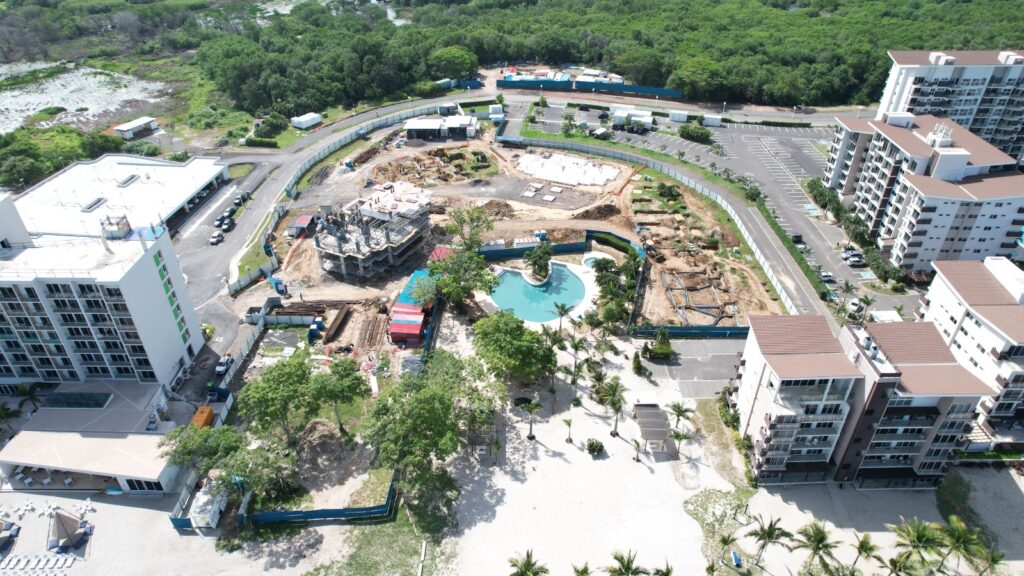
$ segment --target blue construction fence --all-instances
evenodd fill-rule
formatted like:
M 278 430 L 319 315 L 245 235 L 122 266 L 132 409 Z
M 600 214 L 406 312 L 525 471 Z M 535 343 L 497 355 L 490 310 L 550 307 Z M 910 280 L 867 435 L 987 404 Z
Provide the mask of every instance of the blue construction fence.
M 659 330 L 665 330 L 670 339 L 697 339 L 720 338 L 730 338 L 745 339 L 749 332 L 749 327 L 742 326 L 736 327 L 702 326 L 676 326 L 672 325 L 660 326 L 643 326 L 635 325 L 629 328 L 629 332 L 633 337 L 655 339 Z
M 477 252 L 487 261 L 493 261 L 520 258 L 524 256 L 526 252 L 533 250 L 536 246 L 514 248 L 481 250 Z M 582 253 L 589 249 L 589 241 L 581 242 L 552 244 L 552 254 L 563 254 Z
M 592 93 L 597 92 L 681 100 L 683 94 L 676 90 L 660 87 L 645 86 L 607 82 L 563 81 L 544 79 L 502 80 L 497 81 L 497 88 L 537 90 L 567 91 L 588 92 Z
M 236 517 L 240 525 L 250 522 L 255 523 L 274 523 L 325 520 L 343 520 L 347 521 L 360 520 L 383 520 L 390 519 L 397 499 L 396 482 L 397 474 L 393 474 L 385 502 L 377 506 L 334 509 L 302 510 L 288 510 L 259 512 L 251 514 L 239 513 Z

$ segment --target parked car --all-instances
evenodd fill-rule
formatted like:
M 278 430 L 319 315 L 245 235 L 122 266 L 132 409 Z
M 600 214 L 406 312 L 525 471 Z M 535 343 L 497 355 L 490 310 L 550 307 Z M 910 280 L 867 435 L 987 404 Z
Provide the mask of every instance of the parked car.
M 245 199 L 242 195 L 239 195 L 234 198 L 233 203 L 235 207 L 240 206 L 244 203 Z
M 835 281 L 834 275 L 830 272 L 824 271 L 819 274 L 821 280 L 827 283 L 830 283 Z
M 852 258 L 847 260 L 847 264 L 852 268 L 863 268 L 867 266 L 866 262 L 859 258 Z
M 854 299 L 847 304 L 847 308 L 852 312 L 856 314 L 861 314 L 865 308 L 862 302 L 858 299 Z
M 221 231 L 217 231 L 212 234 L 209 239 L 209 245 L 216 245 L 224 241 L 224 235 Z
M 851 245 L 847 244 L 849 245 L 844 246 L 842 250 L 843 253 L 854 253 L 858 252 L 858 250 L 855 246 Z
M 226 374 L 234 362 L 234 358 L 229 354 L 228 354 L 220 358 L 215 368 L 215 375 L 222 375 Z
M 237 207 L 233 206 L 230 206 L 225 210 L 224 215 L 226 217 L 233 217 L 234 215 L 237 211 Z
M 610 117 L 608 112 L 606 111 L 602 111 L 598 116 L 599 121 L 600 120 L 606 120 Z
M 225 215 L 220 215 L 215 219 L 213 223 L 214 227 L 219 228 L 220 228 L 223 223 L 225 219 Z
M 226 218 L 221 226 L 221 231 L 226 232 L 230 232 L 235 226 L 235 220 L 232 218 Z
M 805 252 L 808 250 L 808 246 L 801 242 L 797 242 L 799 243 L 795 243 L 795 247 L 801 252 Z
M 803 241 L 802 234 L 795 234 L 795 233 L 790 235 L 791 238 L 795 245 L 796 244 L 803 244 Z
M 845 252 L 840 256 L 842 260 L 847 261 L 851 259 L 862 259 L 863 255 L 859 252 Z

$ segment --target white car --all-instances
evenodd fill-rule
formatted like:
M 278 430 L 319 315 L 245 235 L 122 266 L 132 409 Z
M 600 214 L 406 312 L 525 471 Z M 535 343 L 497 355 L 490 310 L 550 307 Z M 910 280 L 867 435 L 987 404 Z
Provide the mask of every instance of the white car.
M 209 239 L 209 245 L 216 245 L 220 243 L 225 239 L 224 234 L 220 231 L 212 233 Z
M 856 299 L 849 302 L 847 306 L 850 311 L 856 314 L 860 314 L 865 309 L 863 304 L 860 300 Z
M 827 283 L 834 282 L 834 275 L 830 272 L 824 271 L 819 274 L 821 280 Z

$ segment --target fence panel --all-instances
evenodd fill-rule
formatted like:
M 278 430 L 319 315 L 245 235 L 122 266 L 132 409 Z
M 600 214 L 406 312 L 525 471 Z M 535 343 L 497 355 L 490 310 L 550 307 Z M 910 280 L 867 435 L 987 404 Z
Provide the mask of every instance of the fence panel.
M 535 246 L 525 247 L 483 250 L 478 253 L 487 261 L 501 260 L 519 258 L 523 257 L 525 254 L 536 247 Z M 561 254 L 582 253 L 588 249 L 588 242 L 583 242 L 552 244 L 552 254 Z
M 749 327 L 688 326 L 653 326 L 635 327 L 631 329 L 632 336 L 639 338 L 655 338 L 659 330 L 665 330 L 669 338 L 676 339 L 684 339 L 688 338 L 697 339 L 720 338 L 746 338 L 749 332 Z
M 587 82 L 576 81 L 574 85 L 575 91 L 592 92 L 607 92 L 621 94 L 648 96 L 678 100 L 682 98 L 681 92 L 667 88 L 624 84 L 620 83 L 602 82 Z
M 730 202 L 717 193 L 696 182 L 675 168 L 658 161 L 639 155 L 616 150 L 572 142 L 525 138 L 514 138 L 500 136 L 495 139 L 500 143 L 508 143 L 513 145 L 542 147 L 560 149 L 601 156 L 650 167 L 679 181 L 705 196 L 710 198 L 730 215 L 737 224 L 738 229 L 764 271 L 771 285 L 790 314 L 796 314 L 797 310 L 791 298 L 771 266 L 754 241 L 752 236 L 742 222 Z
M 397 497 L 397 491 L 395 486 L 397 475 L 393 474 L 384 504 L 368 507 L 332 509 L 276 511 L 258 512 L 250 514 L 240 513 L 236 517 L 239 523 L 243 524 L 247 521 L 255 523 L 270 523 L 319 520 L 366 520 L 381 519 L 389 517 Z
M 562 81 L 538 79 L 527 79 L 525 80 L 497 80 L 496 84 L 498 88 L 537 90 L 573 91 L 573 81 Z

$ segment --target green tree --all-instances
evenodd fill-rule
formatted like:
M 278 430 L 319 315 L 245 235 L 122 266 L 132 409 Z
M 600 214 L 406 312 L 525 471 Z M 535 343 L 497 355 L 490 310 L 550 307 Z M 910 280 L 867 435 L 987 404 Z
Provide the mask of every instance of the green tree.
M 684 431 L 678 430 L 672 430 L 670 433 L 670 438 L 676 442 L 677 448 L 677 452 L 681 453 L 682 443 L 693 439 L 694 438 L 693 434 Z
M 489 269 L 484 258 L 475 252 L 459 251 L 442 260 L 429 261 L 428 268 L 429 274 L 436 284 L 437 290 L 446 300 L 456 306 L 460 307 L 472 296 L 473 292 L 478 291 L 489 293 L 497 287 L 498 279 Z
M 566 425 L 567 429 L 567 434 L 566 443 L 571 443 L 573 442 L 571 434 L 572 424 L 572 418 L 566 418 L 561 421 Z
M 995 573 L 996 569 L 1005 562 L 1006 554 L 1000 551 L 993 546 L 982 546 L 973 554 L 972 565 L 978 572 L 978 576 L 982 576 Z
M 568 305 L 569 304 L 555 302 L 554 307 L 553 311 L 557 314 L 559 319 L 558 332 L 561 333 L 562 329 L 562 320 L 571 313 L 573 307 Z
M 829 573 L 831 569 L 831 562 L 835 561 L 834 551 L 839 545 L 831 539 L 831 535 L 825 527 L 818 521 L 814 521 L 798 530 L 793 542 L 792 549 L 805 549 L 809 554 L 803 565 L 806 571 L 816 560 L 824 573 Z
M 661 568 L 657 568 L 652 571 L 651 576 L 673 576 L 675 570 L 666 562 L 665 566 Z
M 250 490 L 256 493 L 271 496 L 293 490 L 297 482 L 293 451 L 282 448 L 272 443 L 257 448 L 242 449 L 232 452 L 219 462 L 218 467 L 224 472 L 216 478 L 216 482 L 227 490 L 243 493 Z
M 479 249 L 482 244 L 482 235 L 493 229 L 493 220 L 484 208 L 479 205 L 467 208 L 455 208 L 448 213 L 449 220 L 445 227 L 446 233 L 454 237 L 457 242 L 456 246 L 460 249 L 469 252 L 474 252 Z
M 167 458 L 171 465 L 181 467 L 192 466 L 200 476 L 207 474 L 211 469 L 220 467 L 221 463 L 236 451 L 243 449 L 245 445 L 244 438 L 235 427 L 228 425 L 199 428 L 192 424 L 171 429 L 160 441 L 160 445 L 163 449 L 162 455 Z
M 279 362 L 269 367 L 258 377 L 246 385 L 239 395 L 238 403 L 241 413 L 252 419 L 255 426 L 259 429 L 266 430 L 277 426 L 283 431 L 289 445 L 294 444 L 294 436 L 289 418 L 295 412 L 308 410 L 309 396 L 308 384 L 310 376 L 310 369 L 303 356 L 294 356 L 288 360 Z
M 553 249 L 551 243 L 547 241 L 542 241 L 538 246 L 526 252 L 523 256 L 523 260 L 531 269 L 532 274 L 539 279 L 547 279 L 549 272 L 549 266 L 551 261 Z
M 631 79 L 637 84 L 649 86 L 663 86 L 667 78 L 666 63 L 663 50 L 635 45 L 628 48 L 613 58 L 610 68 Z
M 904 551 L 887 560 L 881 557 L 876 557 L 880 567 L 887 571 L 887 576 L 911 576 L 914 572 L 913 567 L 914 567 L 912 555 L 909 551 Z
M 529 429 L 527 439 L 534 440 L 533 427 L 535 414 L 541 410 L 542 406 L 536 401 L 531 401 L 531 402 L 523 406 L 523 410 L 527 412 L 529 416 Z
M 874 305 L 878 301 L 870 296 L 865 294 L 858 298 L 863 306 L 863 308 L 861 312 L 861 316 L 864 322 L 867 322 L 869 318 L 869 308 Z
M 592 576 L 592 572 L 587 562 L 583 566 L 572 565 L 573 576 Z
M 759 565 L 765 550 L 770 546 L 774 544 L 784 544 L 784 542 L 793 538 L 793 534 L 784 529 L 780 525 L 780 519 L 776 518 L 772 518 L 767 521 L 759 514 L 755 519 L 757 526 L 747 534 L 753 537 L 758 544 L 757 549 L 757 554 L 754 564 Z
M 344 435 L 348 435 L 342 422 L 340 409 L 342 405 L 351 403 L 358 398 L 368 397 L 371 393 L 371 389 L 366 379 L 360 371 L 354 360 L 349 357 L 333 360 L 328 371 L 315 374 L 310 378 L 309 391 L 314 410 L 318 410 L 320 405 L 326 403 L 331 404 L 339 430 Z
M 537 106 L 543 108 L 547 108 L 548 106 L 547 98 L 542 95 L 538 98 L 537 105 Z
M 951 555 L 971 561 L 982 541 L 978 530 L 970 526 L 957 515 L 952 515 L 947 519 L 947 524 L 939 526 L 938 535 L 941 542 L 942 555 L 938 566 L 937 571 L 943 573 L 945 564 Z
M 495 102 L 500 105 L 504 105 L 505 99 L 504 95 L 502 93 L 498 93 L 495 97 Z
M 0 162 L 0 185 L 21 189 L 27 187 L 44 177 L 47 172 L 46 167 L 36 159 L 22 156 L 11 156 Z
M 694 409 L 686 406 L 679 402 L 672 402 L 668 407 L 675 419 L 674 427 L 678 428 L 681 420 L 691 421 L 695 413 Z
M 873 543 L 871 536 L 868 534 L 856 535 L 856 540 L 852 546 L 855 550 L 857 554 L 851 566 L 851 569 L 855 567 L 858 561 L 862 558 L 872 558 L 876 556 L 879 551 L 879 547 Z
M 636 553 L 632 551 L 625 553 L 617 551 L 612 554 L 614 564 L 605 568 L 605 571 L 611 576 L 645 576 L 650 574 L 650 571 L 642 567 L 636 563 Z
M 479 63 L 477 57 L 474 53 L 462 46 L 450 46 L 442 48 L 438 48 L 431 52 L 427 60 L 429 68 L 434 76 L 438 79 L 447 78 L 459 80 L 473 78 L 477 76 L 479 68 Z
M 566 137 L 572 136 L 573 128 L 573 122 L 566 120 L 562 122 L 560 130 L 562 135 Z
M 17 409 L 13 409 L 4 403 L 0 403 L 0 426 L 7 427 L 10 431 L 9 421 L 20 416 L 21 415 L 21 411 Z
M 897 538 L 896 549 L 909 553 L 923 563 L 926 561 L 927 556 L 935 553 L 942 543 L 934 524 L 928 523 L 915 518 L 907 519 L 901 518 L 902 522 L 899 526 L 887 525 L 889 529 Z
M 524 556 L 509 559 L 508 562 L 513 571 L 509 576 L 541 576 L 549 574 L 548 568 L 543 564 L 536 561 L 533 556 L 532 550 L 527 550 Z
M 512 380 L 522 383 L 535 382 L 542 374 L 553 372 L 557 364 L 554 350 L 546 346 L 542 336 L 538 333 L 526 328 L 522 320 L 507 311 L 502 311 L 479 320 L 474 326 L 475 335 L 474 343 L 477 354 L 494 374 L 505 380 Z
M 430 305 L 435 301 L 438 292 L 437 279 L 429 277 L 417 279 L 412 288 L 411 293 L 412 300 L 425 307 Z
M 33 410 L 37 409 L 42 404 L 43 400 L 38 393 L 41 387 L 40 383 L 33 383 L 29 385 L 20 384 L 15 387 L 14 397 L 21 398 L 18 405 L 19 409 L 24 409 L 25 404 L 30 404 Z

